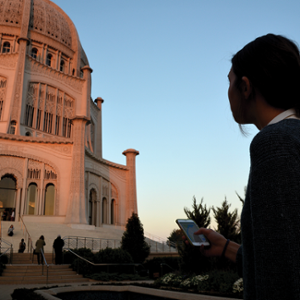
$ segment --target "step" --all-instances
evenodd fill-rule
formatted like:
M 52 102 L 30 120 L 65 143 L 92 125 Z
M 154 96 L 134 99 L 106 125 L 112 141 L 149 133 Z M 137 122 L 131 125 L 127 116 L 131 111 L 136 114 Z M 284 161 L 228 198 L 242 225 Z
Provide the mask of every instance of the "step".
M 0 285 L 7 285 L 14 284 L 12 285 L 21 284 L 23 285 L 28 284 L 46 284 L 47 281 L 46 276 L 45 277 L 34 280 L 36 281 L 27 280 L 29 279 L 20 280 L 16 280 L 12 279 L 8 281 L 2 281 L 1 276 L 0 279 Z M 87 278 L 79 277 L 80 278 L 61 279 L 49 279 L 48 277 L 48 284 L 52 284 L 71 283 L 76 283 L 87 282 L 91 281 Z
M 35 275 L 40 275 L 46 272 L 47 272 L 47 269 L 44 269 L 44 271 L 40 270 L 7 270 L 3 271 L 2 276 L 9 276 L 28 275 L 26 276 Z M 73 274 L 73 271 L 71 270 L 65 270 L 52 272 L 54 271 L 48 269 L 48 273 L 54 274 L 53 273 L 59 276 L 62 275 L 66 275 Z
M 25 284 L 42 283 L 46 283 L 47 275 L 47 267 L 44 266 L 43 271 L 41 265 L 7 265 L 5 270 L 0 278 L 0 284 Z M 70 265 L 51 265 L 48 269 L 48 283 L 63 283 L 82 282 L 86 282 L 90 280 L 79 275 L 68 266 Z

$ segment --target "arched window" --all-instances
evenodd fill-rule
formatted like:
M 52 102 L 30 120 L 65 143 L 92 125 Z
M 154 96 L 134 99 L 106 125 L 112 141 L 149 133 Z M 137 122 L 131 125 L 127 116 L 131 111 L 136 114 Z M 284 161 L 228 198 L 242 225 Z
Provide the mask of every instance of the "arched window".
M 51 66 L 52 60 L 52 55 L 50 54 L 48 54 L 46 60 L 46 65 Z
M 14 136 L 16 129 L 16 121 L 11 121 L 10 128 L 10 134 L 13 134 Z
M 95 225 L 96 227 L 97 221 L 96 223 L 97 216 L 96 205 L 97 195 L 95 189 L 91 189 L 90 191 L 89 204 L 89 225 Z
M 54 215 L 54 210 L 55 188 L 53 184 L 48 184 L 46 187 L 45 197 L 44 208 L 44 215 Z
M 37 197 L 37 186 L 35 183 L 31 183 L 28 188 L 27 193 L 27 214 L 29 215 L 33 215 L 36 213 Z
M 10 174 L 6 174 L 1 178 L 0 183 L 0 202 L 1 206 L 0 209 L 4 211 L 9 211 L 15 208 L 15 204 L 16 184 L 16 179 Z
M 65 64 L 63 60 L 61 60 L 60 65 L 60 71 L 63 72 L 64 72 L 64 68 Z
M 103 224 L 107 224 L 108 223 L 107 216 L 108 218 L 107 211 L 107 199 L 105 198 L 103 198 L 102 203 L 102 222 Z
M 3 46 L 2 53 L 10 53 L 10 43 L 8 42 L 4 42 Z
M 115 201 L 113 198 L 111 201 L 111 224 L 114 224 L 115 222 L 115 217 L 114 219 L 115 211 Z
M 34 57 L 32 58 L 37 59 L 38 51 L 36 48 L 32 48 L 31 53 L 31 57 Z

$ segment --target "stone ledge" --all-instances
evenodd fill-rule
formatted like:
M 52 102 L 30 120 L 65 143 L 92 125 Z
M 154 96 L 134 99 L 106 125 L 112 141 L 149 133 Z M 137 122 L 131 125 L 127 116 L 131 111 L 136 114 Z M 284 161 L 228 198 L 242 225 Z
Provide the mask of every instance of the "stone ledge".
M 172 291 L 169 291 L 158 289 L 141 287 L 128 285 L 122 286 L 103 285 L 101 286 L 79 286 L 63 287 L 55 288 L 47 290 L 40 290 L 34 291 L 38 294 L 42 295 L 45 299 L 50 300 L 57 300 L 60 298 L 55 297 L 57 294 L 64 293 L 80 291 L 101 291 L 124 292 L 129 292 L 133 293 L 149 295 L 157 297 L 162 297 L 170 299 L 179 300 L 185 299 L 186 300 L 229 300 L 233 298 L 218 297 L 212 296 L 195 294 Z

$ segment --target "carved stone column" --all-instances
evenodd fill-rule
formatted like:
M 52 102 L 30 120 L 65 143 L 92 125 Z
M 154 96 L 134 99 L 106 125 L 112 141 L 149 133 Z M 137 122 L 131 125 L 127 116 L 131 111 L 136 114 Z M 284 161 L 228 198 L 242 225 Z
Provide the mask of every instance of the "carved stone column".
M 136 182 L 136 176 L 135 157 L 140 154 L 137 150 L 133 149 L 126 149 L 122 154 L 126 156 L 126 166 L 127 166 L 129 170 L 126 177 L 126 207 L 125 220 L 127 221 L 128 218 L 131 217 L 132 213 L 137 213 L 137 203 Z
M 27 45 L 29 44 L 29 40 L 27 35 L 28 33 L 29 22 L 30 16 L 31 0 L 25 0 L 24 3 L 23 9 L 22 24 L 20 34 L 18 40 L 19 46 L 19 50 L 18 48 L 19 53 L 14 82 L 13 91 L 14 91 L 12 96 L 13 98 L 11 110 L 11 121 L 16 121 L 16 129 L 15 134 L 19 135 L 20 133 L 21 111 L 22 107 L 22 103 L 23 87 L 25 67 L 26 53 Z M 9 133 L 9 127 L 8 130 Z
M 16 202 L 15 205 L 15 221 L 19 221 L 19 214 L 20 200 L 21 192 L 21 188 L 17 188 Z
M 84 161 L 85 153 L 84 140 L 85 130 L 86 124 L 88 120 L 85 118 L 76 118 L 72 120 L 73 124 L 73 150 L 72 165 L 71 180 L 68 204 L 66 215 L 65 223 L 70 224 L 87 224 L 86 211 L 85 188 L 85 175 Z
M 28 163 L 28 158 L 25 158 L 23 173 L 22 191 L 21 202 L 20 215 L 23 216 L 25 212 L 24 210 L 25 204 L 25 199 L 27 199 L 27 181 Z
M 97 103 L 97 107 L 98 107 L 100 111 L 98 115 L 97 122 L 96 134 L 97 134 L 95 138 L 95 147 L 94 152 L 96 156 L 102 158 L 102 103 L 105 101 L 100 97 L 99 97 L 94 101 Z

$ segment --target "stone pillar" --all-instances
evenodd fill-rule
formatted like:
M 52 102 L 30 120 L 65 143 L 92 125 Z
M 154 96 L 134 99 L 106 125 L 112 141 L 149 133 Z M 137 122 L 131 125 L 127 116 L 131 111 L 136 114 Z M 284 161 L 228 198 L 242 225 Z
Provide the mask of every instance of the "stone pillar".
M 22 189 L 21 204 L 20 215 L 23 216 L 25 212 L 24 210 L 25 204 L 25 200 L 27 197 L 27 186 L 26 188 L 27 180 L 28 162 L 28 158 L 25 158 L 23 173 L 23 182 Z
M 13 88 L 12 101 L 12 106 L 10 109 L 11 121 L 16 121 L 16 127 L 15 134 L 18 135 L 20 134 L 20 127 L 22 106 L 22 102 L 23 88 L 25 68 L 26 54 L 27 46 L 29 43 L 28 35 L 28 31 L 30 16 L 31 0 L 25 0 L 23 5 L 22 22 L 21 30 L 19 36 L 18 40 L 19 46 L 19 54 L 16 69 Z M 8 131 L 9 133 L 10 124 L 8 124 Z
M 107 218 L 107 223 L 110 224 L 111 224 L 111 199 L 112 201 L 111 196 L 111 183 L 109 183 L 108 186 L 108 196 L 107 204 L 108 206 L 107 211 L 108 215 Z
M 104 103 L 104 100 L 100 97 L 98 97 L 95 101 L 100 111 L 99 110 L 97 121 L 97 128 L 95 128 L 96 132 L 95 143 L 95 147 L 94 152 L 96 156 L 102 158 L 102 103 Z
M 44 213 L 44 197 L 45 193 L 44 184 L 45 168 L 45 164 L 43 162 L 41 170 L 41 176 L 40 180 L 41 184 L 39 193 L 39 197 L 38 201 L 39 205 L 39 210 L 38 214 L 41 215 L 45 214 Z
M 99 195 L 97 195 L 98 197 L 96 201 L 96 227 L 100 227 L 100 206 Z
M 86 122 L 89 121 L 85 118 L 76 118 L 72 120 L 73 124 L 73 148 L 72 167 L 70 189 L 67 209 L 65 223 L 70 224 L 88 224 L 86 215 L 85 182 L 85 168 L 84 164 L 85 150 L 84 143 Z
M 101 176 L 99 182 L 100 189 L 99 190 L 99 219 L 100 227 L 102 223 L 103 225 L 103 217 L 102 219 L 103 213 L 103 206 L 102 202 L 103 204 L 103 198 L 102 185 L 103 181 Z
M 126 207 L 125 220 L 127 221 L 130 216 L 131 218 L 132 212 L 136 213 L 138 212 L 137 207 L 137 202 L 136 181 L 136 176 L 135 157 L 140 154 L 137 150 L 133 149 L 126 149 L 122 154 L 126 156 L 126 166 L 128 167 L 128 171 L 126 177 Z
M 16 202 L 15 205 L 15 221 L 19 221 L 19 210 L 20 204 L 21 188 L 17 188 Z

